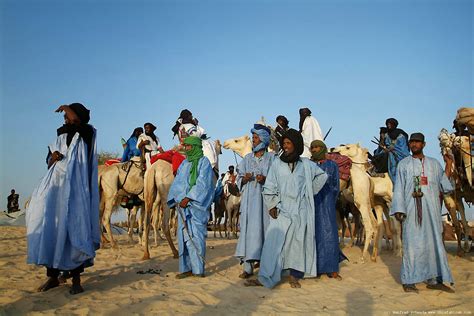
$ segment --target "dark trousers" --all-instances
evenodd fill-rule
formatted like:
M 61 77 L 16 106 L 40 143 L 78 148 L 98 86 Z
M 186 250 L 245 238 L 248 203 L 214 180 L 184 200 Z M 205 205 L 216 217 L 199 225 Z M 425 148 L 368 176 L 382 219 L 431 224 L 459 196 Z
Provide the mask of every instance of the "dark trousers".
M 50 277 L 55 277 L 55 278 L 59 277 L 61 271 L 65 272 L 69 272 L 72 277 L 79 276 L 80 274 L 80 273 L 84 272 L 84 267 L 85 266 L 81 265 L 73 270 L 65 271 L 53 268 L 48 268 L 47 266 L 47 276 Z
M 290 275 L 298 279 L 302 279 L 304 276 L 304 272 L 299 271 L 294 269 L 289 269 Z

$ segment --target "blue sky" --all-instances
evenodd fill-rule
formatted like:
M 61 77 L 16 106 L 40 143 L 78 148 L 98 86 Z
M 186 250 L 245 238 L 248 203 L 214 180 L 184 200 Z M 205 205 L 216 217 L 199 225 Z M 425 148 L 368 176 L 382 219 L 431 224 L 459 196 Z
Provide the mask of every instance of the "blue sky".
M 0 21 L 0 123 L 0 144 L 3 153 L 0 165 L 0 202 L 2 206 L 11 188 L 16 188 L 23 198 L 28 197 L 46 170 L 45 158 L 47 147 L 55 138 L 55 131 L 62 123 L 62 116 L 53 112 L 60 104 L 81 102 L 91 109 L 91 123 L 98 129 L 98 148 L 105 151 L 121 152 L 120 137 L 128 137 L 133 128 L 149 121 L 158 126 L 157 133 L 166 149 L 175 144 L 170 129 L 182 108 L 190 109 L 213 139 L 223 140 L 248 133 L 253 123 L 263 116 L 273 124 L 278 114 L 288 116 L 291 127 L 297 127 L 299 107 L 309 107 L 322 126 L 324 134 L 332 125 L 332 131 L 327 141 L 329 145 L 359 142 L 372 150 L 374 146 L 370 141 L 387 117 L 396 117 L 407 132 L 423 131 L 427 139 L 426 153 L 440 159 L 437 136 L 442 126 L 449 129 L 459 106 L 473 106 L 473 1 L 118 1 L 1 1 Z M 232 154 L 226 150 L 220 158 L 221 170 L 235 162 Z

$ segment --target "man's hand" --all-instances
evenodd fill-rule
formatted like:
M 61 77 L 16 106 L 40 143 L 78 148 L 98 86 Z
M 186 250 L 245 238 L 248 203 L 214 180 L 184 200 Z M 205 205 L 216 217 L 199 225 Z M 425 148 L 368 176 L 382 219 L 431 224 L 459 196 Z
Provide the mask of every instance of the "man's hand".
M 401 223 L 405 220 L 406 216 L 405 214 L 398 212 L 396 213 L 395 214 L 395 218 Z
M 188 204 L 191 200 L 189 198 L 185 197 L 179 204 L 179 205 L 181 208 L 185 208 L 189 205 Z
M 269 214 L 273 219 L 277 219 L 278 215 L 278 212 L 276 207 L 273 208 L 269 210 Z
M 55 112 L 59 113 L 65 111 L 66 107 L 67 108 L 69 107 L 66 105 L 62 105 L 58 107 L 55 111 Z
M 256 177 L 256 181 L 261 184 L 264 184 L 266 179 L 266 177 L 262 175 L 257 175 Z
M 54 151 L 51 156 L 51 158 L 53 162 L 62 160 L 64 156 L 58 151 Z
M 244 175 L 242 180 L 242 184 L 246 184 L 247 182 L 251 181 L 251 180 L 253 176 L 253 174 L 251 173 L 245 173 L 245 175 Z

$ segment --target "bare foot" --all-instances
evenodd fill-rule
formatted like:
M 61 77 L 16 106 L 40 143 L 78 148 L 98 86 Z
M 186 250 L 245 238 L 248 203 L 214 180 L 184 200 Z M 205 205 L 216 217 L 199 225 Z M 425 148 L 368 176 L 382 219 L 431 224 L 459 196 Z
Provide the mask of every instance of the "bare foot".
M 57 277 L 49 277 L 47 281 L 36 290 L 39 292 L 43 292 L 47 291 L 52 288 L 58 287 L 59 285 L 59 281 Z
M 343 280 L 342 279 L 342 277 L 336 272 L 332 272 L 334 273 L 329 273 L 326 275 L 330 278 L 333 278 L 339 281 Z
M 192 271 L 186 271 L 188 272 L 184 272 L 176 275 L 175 278 L 178 279 L 182 279 L 193 276 Z
M 246 279 L 253 275 L 253 274 L 248 273 L 245 271 L 243 271 L 239 276 L 239 278 Z
M 257 280 L 247 280 L 244 284 L 244 286 L 248 287 L 255 286 L 264 286 Z
M 289 283 L 292 289 L 293 288 L 301 288 L 301 284 L 299 283 L 299 279 L 295 278 L 295 277 L 290 275 L 289 279 Z

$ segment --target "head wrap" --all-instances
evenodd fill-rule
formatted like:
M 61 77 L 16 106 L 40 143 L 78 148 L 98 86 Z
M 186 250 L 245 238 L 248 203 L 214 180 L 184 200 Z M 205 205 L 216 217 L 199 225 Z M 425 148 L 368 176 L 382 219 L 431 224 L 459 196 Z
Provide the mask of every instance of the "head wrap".
M 90 117 L 90 112 L 85 106 L 80 103 L 73 103 L 67 106 L 78 116 L 80 121 L 80 125 L 70 124 L 65 124 L 61 127 L 57 129 L 57 135 L 67 134 L 66 141 L 67 146 L 70 145 L 75 134 L 78 133 L 86 144 L 89 152 L 92 145 L 94 130 L 92 126 L 88 124 Z
M 143 128 L 141 127 L 137 127 L 137 129 L 136 127 L 130 137 L 130 138 L 135 137 L 135 133 L 138 131 L 140 131 L 140 134 L 144 133 L 143 132 Z
M 277 124 L 279 120 L 282 120 L 283 122 L 283 126 L 281 127 L 287 128 L 289 123 L 288 119 L 284 116 L 282 115 L 278 115 L 280 116 L 277 116 L 276 120 Z
M 294 129 L 288 129 L 290 130 L 286 131 L 282 138 L 282 144 L 284 139 L 289 139 L 292 143 L 294 146 L 294 151 L 292 154 L 288 155 L 284 152 L 283 153 L 280 157 L 281 160 L 288 163 L 296 162 L 299 158 L 302 153 L 303 153 L 304 147 L 303 139 L 301 133 Z
M 77 115 L 81 122 L 81 124 L 86 124 L 89 122 L 90 118 L 90 112 L 85 106 L 80 103 L 73 103 L 69 105 L 69 108 Z
M 265 149 L 269 146 L 270 142 L 270 132 L 269 128 L 263 125 L 259 124 L 254 124 L 254 128 L 251 129 L 251 133 L 257 135 L 261 141 L 257 146 L 253 147 L 252 151 L 254 152 L 254 153 Z
M 392 128 L 390 129 L 387 128 L 387 133 L 391 140 L 396 140 L 401 133 L 405 138 L 408 142 L 408 135 L 404 130 L 397 128 L 398 126 L 398 121 L 394 118 L 388 118 L 385 123 L 387 126 L 390 122 L 392 124 Z
M 398 124 L 398 121 L 394 118 L 388 118 L 385 123 L 387 126 L 389 122 L 390 123 L 393 125 L 392 129 L 393 129 L 397 128 Z
M 328 152 L 327 147 L 323 141 L 319 140 L 316 140 L 312 141 L 310 146 L 312 150 L 313 147 L 319 147 L 321 148 L 319 152 L 315 153 L 312 153 L 312 155 L 311 159 L 314 161 L 318 161 L 325 160 L 327 152 Z
M 185 109 L 181 111 L 179 119 L 180 118 L 182 119 L 182 124 L 189 123 L 194 123 L 193 119 L 193 115 L 192 114 L 188 109 Z
M 184 145 L 192 145 L 192 149 L 185 152 L 186 158 L 192 165 L 190 174 L 189 183 L 191 189 L 196 183 L 198 175 L 198 164 L 201 157 L 203 157 L 202 140 L 198 137 L 193 136 L 189 136 L 184 139 Z
M 303 124 L 306 117 L 310 116 L 312 112 L 311 111 L 309 108 L 301 108 L 299 111 L 300 116 L 299 129 L 300 133 L 302 130 Z

